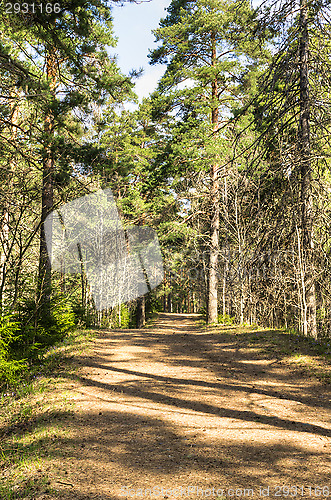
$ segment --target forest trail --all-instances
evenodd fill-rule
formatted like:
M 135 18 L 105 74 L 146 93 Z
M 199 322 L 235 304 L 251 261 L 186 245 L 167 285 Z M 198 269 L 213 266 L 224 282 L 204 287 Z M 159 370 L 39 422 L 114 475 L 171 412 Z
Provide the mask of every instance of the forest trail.
M 81 359 L 82 366 L 70 389 L 70 397 L 75 401 L 73 415 L 66 419 L 66 434 L 58 438 L 56 445 L 58 471 L 56 486 L 62 499 L 113 500 L 131 498 L 157 498 L 171 500 L 175 498 L 263 498 L 267 496 L 277 498 L 314 498 L 320 492 L 314 487 L 330 486 L 331 469 L 329 460 L 331 428 L 330 423 L 330 395 L 327 389 L 315 379 L 304 376 L 275 359 L 262 358 L 257 351 L 240 342 L 240 330 L 230 327 L 210 332 L 199 325 L 197 315 L 160 314 L 156 326 L 142 330 L 102 331 L 94 342 L 93 354 Z M 151 496 L 144 489 L 153 489 L 156 494 Z M 290 495 L 281 487 L 292 487 Z

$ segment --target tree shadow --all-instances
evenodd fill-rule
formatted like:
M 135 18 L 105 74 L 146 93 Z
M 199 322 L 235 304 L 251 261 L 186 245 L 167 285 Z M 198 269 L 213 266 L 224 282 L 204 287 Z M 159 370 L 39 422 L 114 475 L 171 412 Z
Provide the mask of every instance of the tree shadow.
M 57 436 L 56 440 L 52 442 L 39 437 L 34 440 L 39 449 L 47 450 L 48 459 L 57 465 L 50 477 L 51 487 L 57 491 L 56 498 L 85 500 L 90 499 L 116 500 L 127 496 L 121 494 L 126 487 L 136 489 L 157 487 L 171 488 L 192 485 L 203 487 L 231 487 L 246 488 L 273 487 L 277 484 L 294 485 L 299 483 L 301 473 L 309 473 L 316 483 L 328 483 L 329 471 L 321 466 L 321 457 L 327 461 L 328 456 L 326 452 L 303 449 L 299 442 L 295 445 L 284 442 L 260 442 L 240 442 L 240 438 L 229 440 L 221 438 L 222 432 L 228 432 L 228 425 L 222 426 L 222 419 L 217 427 L 219 438 L 211 441 L 204 439 L 200 428 L 194 427 L 185 432 L 162 418 L 134 414 L 133 411 L 117 411 L 103 410 L 102 412 L 92 409 L 76 416 L 71 415 L 65 422 L 66 435 Z M 48 425 L 60 422 L 62 416 L 56 416 Z M 314 463 L 319 463 L 321 468 L 317 471 L 311 468 Z M 239 433 L 244 429 L 235 426 L 231 428 Z M 263 439 L 263 432 L 268 430 L 262 427 L 260 431 Z M 250 432 L 249 428 L 245 426 L 245 431 Z
M 174 387 L 184 385 L 220 390 L 229 391 L 243 392 L 251 394 L 259 394 L 269 397 L 292 401 L 301 403 L 311 407 L 324 408 L 330 409 L 330 405 L 328 401 L 321 401 L 318 397 L 314 397 L 311 395 L 304 396 L 291 394 L 283 390 L 281 391 L 274 390 L 270 388 L 264 389 L 258 387 L 241 384 L 218 382 L 208 382 L 208 381 L 165 376 L 155 374 L 143 371 L 131 370 L 124 368 L 113 367 L 108 364 L 103 364 L 87 360 L 85 366 L 105 370 L 109 372 L 112 372 L 132 375 L 139 378 L 149 379 L 172 385 Z M 111 363 L 123 362 L 122 363 L 130 361 L 128 360 L 115 360 Z M 116 387 L 121 390 L 119 386 L 113 384 L 111 390 L 117 390 Z
M 112 383 L 82 374 L 60 374 L 77 382 L 74 390 L 84 405 L 84 412 L 61 411 L 51 414 L 42 411 L 37 418 L 27 419 L 22 429 L 9 424 L 2 432 L 5 438 L 22 433 L 30 436 L 30 444 L 21 444 L 21 453 L 29 456 L 33 449 L 43 450 L 43 458 L 53 464 L 50 476 L 51 486 L 63 500 L 117 500 L 129 497 L 121 493 L 121 487 L 139 488 L 189 486 L 254 488 L 255 497 L 259 496 L 257 488 L 273 487 L 277 485 L 328 484 L 330 470 L 326 445 L 331 431 L 322 425 L 306 422 L 298 411 L 296 420 L 273 414 L 266 414 L 247 399 L 242 408 L 236 406 L 236 397 L 240 392 L 249 395 L 259 395 L 302 403 L 311 408 L 329 408 L 327 402 L 314 397 L 312 384 L 304 394 L 287 390 L 278 391 L 270 387 L 255 387 L 261 378 L 248 370 L 246 379 L 242 381 L 233 380 L 233 373 L 222 372 L 220 363 L 237 370 L 237 363 L 249 359 L 261 360 L 256 352 L 252 359 L 247 352 L 236 351 L 236 339 L 228 333 L 221 337 L 217 334 L 203 333 L 195 326 L 187 335 L 187 326 L 173 334 L 166 334 L 163 326 L 154 331 L 144 330 L 103 332 L 100 345 L 96 340 L 96 355 L 79 358 L 84 367 L 102 370 L 109 375 L 129 378 Z M 127 356 L 119 361 L 103 350 L 109 348 L 116 354 L 116 346 L 123 344 L 147 349 L 148 353 L 134 350 L 134 357 Z M 223 373 L 220 381 L 203 380 L 200 376 L 185 377 L 185 367 L 207 369 L 214 374 Z M 181 376 L 168 376 L 149 368 L 148 361 L 161 362 L 170 369 L 174 368 Z M 60 425 L 65 432 L 46 437 L 36 432 L 41 424 L 51 430 L 55 423 Z M 118 362 L 127 363 L 134 359 L 137 364 L 132 367 L 118 366 Z M 231 354 L 221 353 L 225 349 L 233 349 L 235 359 Z M 277 373 L 272 373 L 273 381 L 282 380 Z M 166 493 L 158 498 L 175 498 Z M 139 361 L 145 361 L 145 366 L 140 369 Z M 201 494 L 193 494 L 189 496 L 201 498 Z M 225 398 L 230 405 L 222 404 Z M 274 489 L 269 496 L 276 496 Z
M 239 410 L 224 408 L 209 404 L 180 398 L 140 388 L 139 384 L 144 386 L 144 382 L 139 383 L 129 386 L 124 383 L 120 384 L 111 384 L 78 376 L 81 383 L 85 386 L 97 387 L 105 391 L 112 391 L 117 392 L 123 395 L 149 400 L 155 403 L 206 414 L 215 415 L 222 418 L 227 418 L 250 422 L 258 422 L 266 425 L 299 432 L 305 432 L 324 436 L 331 437 L 331 430 L 320 426 L 299 421 L 294 421 L 274 416 L 263 415 L 249 410 Z M 128 370 L 113 369 L 113 371 L 136 373 Z M 241 386 L 236 388 L 241 390 Z

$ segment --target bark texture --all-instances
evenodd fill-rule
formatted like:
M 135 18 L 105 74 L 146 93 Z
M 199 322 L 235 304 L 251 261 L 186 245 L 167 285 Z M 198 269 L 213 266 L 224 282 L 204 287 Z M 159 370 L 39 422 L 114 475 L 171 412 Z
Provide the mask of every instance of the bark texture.
M 44 124 L 44 140 L 43 163 L 42 196 L 41 226 L 40 241 L 39 267 L 38 290 L 38 301 L 39 307 L 49 307 L 52 289 L 51 276 L 51 262 L 47 250 L 44 222 L 53 208 L 54 163 L 54 159 L 52 149 L 52 141 L 54 133 L 54 114 L 50 105 L 45 115 Z M 51 97 L 55 94 L 57 67 L 56 55 L 54 49 L 50 48 L 47 53 L 46 58 L 46 66 L 47 78 L 50 87 Z
M 300 9 L 300 30 L 301 34 L 300 39 L 300 111 L 299 134 L 300 169 L 301 173 L 301 212 L 302 234 L 302 250 L 304 274 L 303 301 L 303 316 L 302 320 L 303 332 L 306 335 L 317 337 L 316 311 L 316 296 L 314 279 L 313 256 L 313 214 L 312 181 L 311 152 L 310 143 L 310 115 L 309 80 L 308 72 L 309 70 L 309 46 L 308 15 L 307 0 L 301 0 Z
M 144 296 L 137 298 L 137 328 L 142 328 L 144 327 L 146 322 L 145 303 L 145 296 Z
M 210 247 L 209 268 L 208 291 L 208 315 L 207 319 L 208 323 L 216 323 L 218 320 L 218 271 L 219 249 L 219 190 L 218 165 L 215 160 L 211 168 L 211 211 L 210 234 Z M 211 118 L 213 131 L 216 132 L 218 125 L 218 87 L 217 76 L 215 76 L 212 83 L 212 109 Z M 212 66 L 216 65 L 217 59 L 215 37 L 212 35 Z

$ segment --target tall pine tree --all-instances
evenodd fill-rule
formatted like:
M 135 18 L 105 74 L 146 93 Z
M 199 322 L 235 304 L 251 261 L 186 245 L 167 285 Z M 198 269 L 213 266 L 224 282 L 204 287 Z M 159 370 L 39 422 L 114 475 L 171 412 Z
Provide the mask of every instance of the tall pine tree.
M 182 158 L 180 165 L 189 165 L 191 169 L 209 169 L 210 197 L 208 294 L 207 295 L 208 313 L 208 322 L 213 323 L 218 321 L 218 270 L 220 243 L 219 238 L 220 216 L 219 208 L 220 194 L 220 178 L 227 174 L 224 168 L 224 152 L 227 148 L 226 132 L 218 133 L 222 122 L 228 120 L 238 89 L 239 76 L 248 62 L 247 55 L 254 57 L 255 45 L 244 37 L 249 24 L 251 12 L 248 2 L 227 2 L 220 0 L 173 0 L 168 10 L 168 16 L 160 22 L 160 28 L 155 31 L 156 40 L 162 44 L 150 54 L 151 63 L 167 63 L 167 69 L 159 84 L 158 93 L 153 96 L 157 107 L 173 116 L 177 112 L 173 127 L 176 132 L 173 138 L 182 150 L 181 156 L 186 155 L 186 160 Z

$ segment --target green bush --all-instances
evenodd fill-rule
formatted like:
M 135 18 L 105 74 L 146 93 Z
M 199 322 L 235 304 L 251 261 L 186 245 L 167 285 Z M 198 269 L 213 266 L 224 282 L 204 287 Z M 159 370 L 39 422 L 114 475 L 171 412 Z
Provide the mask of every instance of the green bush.
M 228 325 L 233 325 L 235 322 L 235 318 L 227 314 L 223 315 L 224 314 L 219 314 L 218 317 L 218 322 L 219 324 Z
M 17 322 L 13 316 L 5 316 L 0 319 L 0 357 L 6 357 L 9 353 L 12 344 L 21 338 L 20 330 L 20 326 L 19 322 Z
M 130 312 L 128 306 L 125 304 L 121 304 L 120 314 L 121 318 L 121 327 L 119 324 L 119 306 L 116 306 L 113 310 L 111 314 L 111 327 L 114 328 L 129 328 L 130 324 Z
M 146 314 L 147 316 L 151 316 L 155 313 L 162 312 L 163 308 L 162 298 L 152 294 L 148 294 L 146 298 Z
M 50 312 L 40 316 L 37 327 L 32 328 L 30 336 L 33 335 L 33 341 L 30 346 L 30 352 L 37 350 L 41 352 L 44 348 L 48 347 L 61 340 L 71 331 L 75 328 L 75 316 L 70 305 L 62 300 L 60 301 L 53 299 L 51 303 Z
M 27 365 L 26 360 L 7 360 L 3 358 L 0 358 L 0 387 L 5 383 L 10 385 L 14 384 L 22 373 L 27 369 Z
M 40 311 L 37 325 L 35 318 L 35 305 L 33 301 L 26 302 L 20 312 L 20 316 L 13 315 L 0 318 L 0 386 L 4 383 L 14 383 L 24 370 L 36 360 L 42 358 L 46 350 L 57 342 L 61 340 L 71 331 L 75 328 L 75 316 L 68 302 L 55 298 L 51 300 L 50 308 Z
M 34 301 L 26 302 L 20 312 L 20 326 L 22 334 L 13 344 L 16 353 L 16 357 L 27 358 L 32 361 L 43 356 L 45 349 L 61 340 L 71 331 L 75 328 L 75 316 L 69 303 L 63 299 L 53 298 L 48 308 L 39 309 L 38 320 L 36 320 L 36 307 Z
M 75 328 L 75 315 L 69 303 L 61 302 L 55 304 L 51 311 L 52 316 L 53 320 L 53 331 L 62 337 L 63 337 L 70 332 Z
M 18 376 L 27 367 L 26 360 L 21 360 L 11 359 L 12 355 L 13 347 L 17 342 L 21 340 L 22 336 L 20 332 L 20 325 L 13 316 L 7 316 L 0 318 L 0 384 L 7 383 L 13 384 Z
M 72 306 L 72 310 L 74 314 L 76 327 L 82 328 L 87 328 L 95 326 L 96 319 L 95 314 L 95 312 L 91 312 L 88 307 L 84 307 L 80 304 L 74 303 Z

